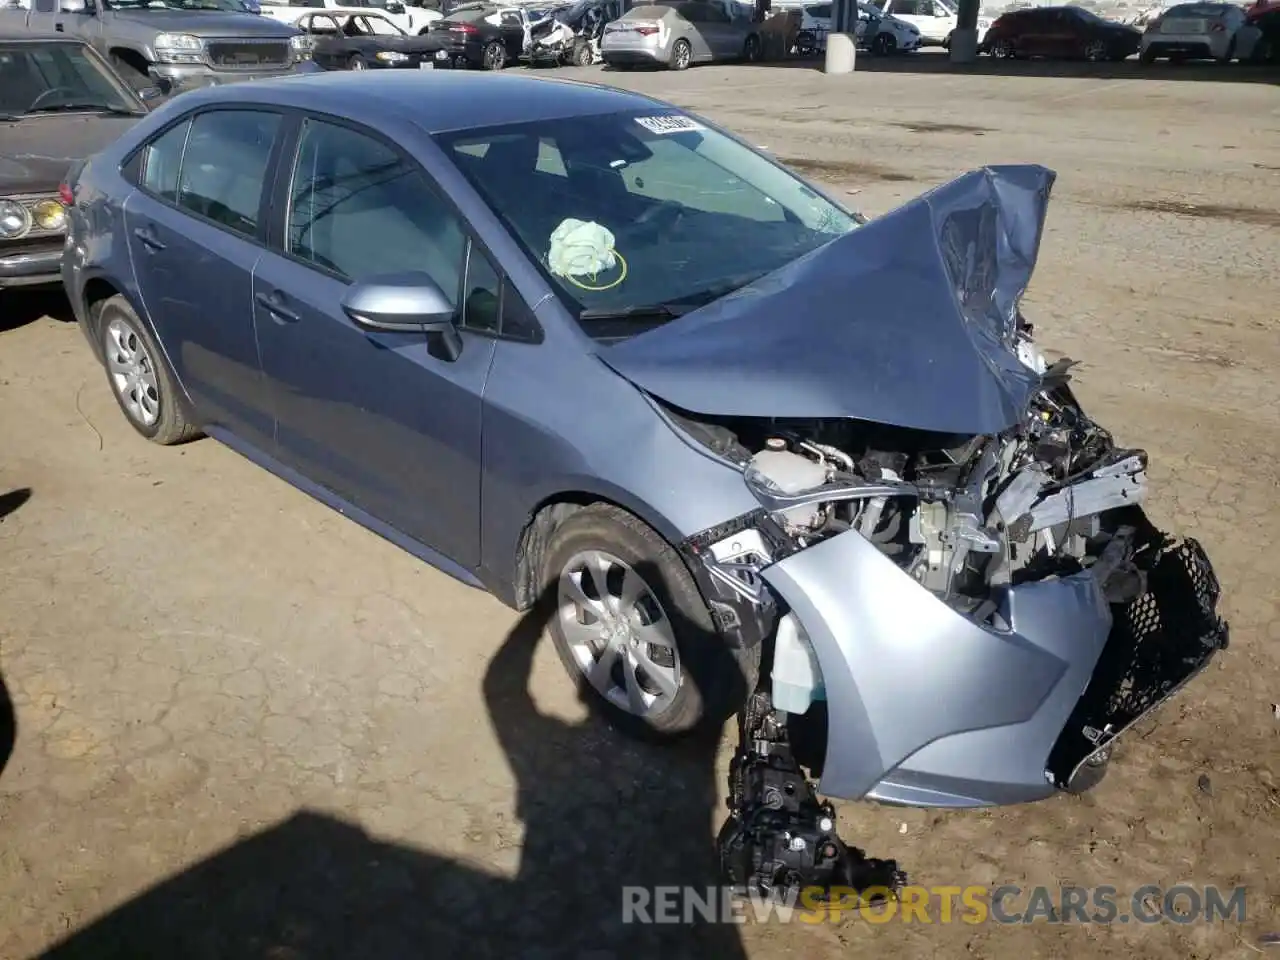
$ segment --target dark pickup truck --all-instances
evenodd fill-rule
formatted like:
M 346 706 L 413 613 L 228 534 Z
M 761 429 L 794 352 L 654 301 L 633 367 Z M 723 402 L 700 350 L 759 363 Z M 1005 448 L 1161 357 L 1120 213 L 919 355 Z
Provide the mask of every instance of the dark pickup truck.
M 157 85 L 168 94 L 193 87 L 278 76 L 315 68 L 311 61 L 310 43 L 294 26 L 248 12 L 242 0 L 21 0 L 30 7 L 8 6 L 0 0 L 0 31 L 11 35 L 23 31 L 44 35 L 61 34 L 84 40 L 104 56 L 134 87 Z

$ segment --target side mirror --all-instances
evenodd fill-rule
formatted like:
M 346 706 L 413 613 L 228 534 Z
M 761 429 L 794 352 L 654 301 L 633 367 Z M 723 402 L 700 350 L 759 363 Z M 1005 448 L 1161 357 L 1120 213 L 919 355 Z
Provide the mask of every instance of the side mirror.
M 343 311 L 356 323 L 369 330 L 387 332 L 419 332 L 440 337 L 448 360 L 455 360 L 461 352 L 462 341 L 454 322 L 455 308 L 431 278 L 419 272 L 375 276 L 353 285 L 342 300 Z
M 137 90 L 138 96 L 145 103 L 150 104 L 154 101 L 163 98 L 165 95 L 163 90 L 156 86 L 146 86 Z

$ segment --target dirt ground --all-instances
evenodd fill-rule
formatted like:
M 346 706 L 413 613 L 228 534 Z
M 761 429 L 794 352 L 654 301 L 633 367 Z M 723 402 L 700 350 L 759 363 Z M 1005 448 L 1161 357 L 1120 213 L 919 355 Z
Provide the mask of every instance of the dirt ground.
M 1081 397 L 1121 441 L 1150 449 L 1156 520 L 1204 542 L 1222 579 L 1233 644 L 1208 673 L 1121 744 L 1108 777 L 1091 795 L 1007 810 L 942 813 L 843 805 L 843 833 L 873 854 L 893 856 L 922 884 L 1111 884 L 1124 894 L 1144 884 L 1248 885 L 1245 924 L 1076 925 L 756 924 L 708 932 L 620 926 L 621 883 L 715 882 L 709 853 L 727 756 L 724 744 L 663 754 L 623 742 L 585 718 L 547 644 L 532 648 L 539 626 L 432 570 L 209 440 L 165 450 L 137 438 L 116 410 L 104 376 L 56 296 L 0 299 L 0 667 L 17 712 L 17 744 L 0 780 L 0 958 L 29 957 L 74 934 L 62 955 L 94 957 L 398 957 L 506 951 L 505 956 L 983 957 L 1246 958 L 1273 951 L 1257 939 L 1280 928 L 1280 642 L 1270 546 L 1280 540 L 1280 339 L 1280 87 L 1249 70 L 1003 67 L 954 74 L 925 60 L 838 77 L 784 67 L 705 67 L 682 74 L 590 74 L 670 99 L 727 125 L 876 214 L 967 169 L 994 162 L 1041 162 L 1060 173 L 1027 312 L 1049 352 L 1077 357 Z

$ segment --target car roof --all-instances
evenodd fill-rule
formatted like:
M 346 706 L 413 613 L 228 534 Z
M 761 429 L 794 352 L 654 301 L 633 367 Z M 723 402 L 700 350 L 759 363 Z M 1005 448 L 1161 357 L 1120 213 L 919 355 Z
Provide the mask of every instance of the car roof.
M 226 105 L 250 101 L 324 112 L 341 116 L 389 120 L 408 119 L 429 134 L 510 124 L 605 114 L 647 108 L 672 109 L 670 105 L 636 93 L 584 81 L 481 72 L 441 71 L 338 71 L 224 85 L 192 91 L 183 95 L 183 102 Z

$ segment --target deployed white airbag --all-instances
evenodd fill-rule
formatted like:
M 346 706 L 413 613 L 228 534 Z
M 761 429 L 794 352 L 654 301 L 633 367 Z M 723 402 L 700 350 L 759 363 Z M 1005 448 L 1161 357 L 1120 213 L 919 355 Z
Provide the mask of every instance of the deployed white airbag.
M 594 276 L 616 266 L 618 261 L 614 251 L 615 237 L 610 231 L 599 223 L 570 218 L 565 220 L 551 233 L 548 266 L 554 275 L 564 277 Z

